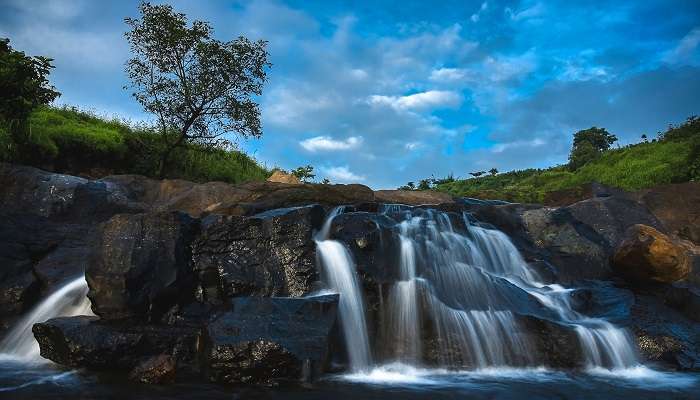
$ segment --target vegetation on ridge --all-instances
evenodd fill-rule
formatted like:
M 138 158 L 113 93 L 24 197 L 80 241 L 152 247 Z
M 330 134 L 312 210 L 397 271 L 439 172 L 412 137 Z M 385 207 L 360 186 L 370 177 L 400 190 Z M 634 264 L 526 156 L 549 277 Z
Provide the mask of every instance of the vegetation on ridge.
M 657 139 L 649 141 L 644 137 L 642 142 L 624 147 L 605 150 L 591 156 L 580 165 L 575 165 L 572 171 L 571 165 L 563 165 L 545 169 L 526 169 L 470 179 L 461 180 L 448 177 L 429 185 L 430 189 L 446 192 L 456 196 L 496 199 L 521 202 L 544 202 L 550 193 L 562 190 L 575 190 L 585 184 L 596 182 L 628 190 L 637 190 L 663 184 L 684 182 L 700 179 L 700 117 L 690 117 L 683 123 L 676 126 L 669 126 L 667 131 L 659 134 Z

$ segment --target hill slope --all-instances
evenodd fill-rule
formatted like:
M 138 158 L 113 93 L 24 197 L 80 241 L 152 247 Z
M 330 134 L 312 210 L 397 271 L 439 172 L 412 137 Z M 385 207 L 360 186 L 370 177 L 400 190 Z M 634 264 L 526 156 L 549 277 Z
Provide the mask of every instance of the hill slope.
M 636 190 L 667 183 L 676 183 L 700 179 L 700 119 L 690 118 L 685 123 L 671 128 L 665 133 L 660 134 L 658 140 L 631 145 L 623 148 L 606 150 L 600 157 L 588 163 L 575 171 L 570 171 L 567 166 L 558 166 L 547 169 L 531 169 L 508 172 L 493 176 L 487 176 L 438 184 L 434 189 L 456 196 L 507 200 L 519 202 L 546 202 L 548 196 L 554 192 L 565 190 L 575 190 L 588 183 L 597 182 L 627 190 Z
M 159 144 L 157 135 L 116 119 L 109 120 L 74 108 L 64 108 L 42 107 L 32 113 L 25 130 L 28 134 L 10 135 L 8 127 L 0 127 L 0 161 L 16 162 L 58 172 L 81 175 L 98 176 L 110 174 L 138 174 L 155 177 L 158 161 L 156 154 Z M 176 151 L 167 177 L 184 179 L 197 182 L 220 181 L 231 183 L 265 180 L 270 172 L 249 156 L 241 152 L 220 150 L 206 151 L 200 146 L 190 145 Z

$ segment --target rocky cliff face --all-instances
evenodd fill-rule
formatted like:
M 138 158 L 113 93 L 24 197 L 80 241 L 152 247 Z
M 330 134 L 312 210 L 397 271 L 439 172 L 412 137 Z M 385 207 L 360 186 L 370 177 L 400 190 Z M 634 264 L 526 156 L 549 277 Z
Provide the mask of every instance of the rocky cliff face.
M 142 382 L 202 379 L 222 383 L 274 384 L 284 380 L 310 379 L 327 369 L 330 358 L 344 351 L 339 347 L 337 314 L 338 296 L 308 296 L 323 287 L 321 273 L 317 268 L 314 238 L 331 206 L 350 205 L 330 226 L 329 236 L 344 243 L 353 253 L 367 298 L 367 311 L 372 337 L 380 338 L 381 302 L 385 300 L 387 286 L 399 278 L 395 257 L 399 250 L 388 238 L 397 229 L 396 222 L 379 212 L 382 203 L 406 202 L 445 211 L 454 229 L 464 229 L 465 220 L 497 228 L 508 234 L 533 269 L 549 282 L 574 283 L 583 288 L 575 293 L 576 306 L 587 313 L 604 315 L 611 298 L 616 299 L 615 321 L 634 330 L 645 358 L 677 368 L 700 369 L 700 325 L 695 317 L 700 310 L 700 261 L 693 243 L 699 204 L 687 204 L 676 213 L 661 201 L 678 192 L 697 197 L 700 187 L 692 183 L 632 194 L 608 192 L 567 206 L 549 207 L 447 198 L 442 194 L 373 191 L 361 185 L 303 185 L 268 182 L 232 186 L 221 183 L 196 184 L 177 180 L 158 181 L 136 176 L 115 176 L 93 181 L 41 171 L 33 168 L 1 164 L 0 173 L 0 327 L 5 328 L 63 282 L 84 272 L 90 288 L 89 297 L 96 316 L 59 318 L 35 325 L 34 332 L 44 357 L 69 366 L 118 371 Z M 620 247 L 643 248 L 627 230 L 639 224 L 683 243 L 684 274 L 668 273 L 669 279 L 641 283 L 620 272 L 625 263 L 613 256 Z M 523 314 L 522 323 L 549 366 L 576 367 L 582 356 L 569 334 L 534 311 Z M 606 280 L 614 283 L 602 285 L 590 280 Z

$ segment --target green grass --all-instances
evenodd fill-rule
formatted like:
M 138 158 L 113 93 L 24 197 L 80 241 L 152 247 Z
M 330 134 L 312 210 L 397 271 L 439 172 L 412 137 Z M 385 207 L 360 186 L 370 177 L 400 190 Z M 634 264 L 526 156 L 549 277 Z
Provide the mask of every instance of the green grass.
M 73 108 L 42 107 L 34 111 L 19 134 L 10 134 L 8 127 L 0 126 L 0 160 L 21 163 L 59 172 L 95 176 L 110 174 L 139 174 L 156 177 L 158 162 L 157 151 L 160 146 L 159 137 L 145 129 L 115 118 L 110 119 Z M 190 145 L 175 151 L 166 177 L 184 179 L 198 182 L 217 181 L 236 183 L 265 180 L 271 172 L 243 152 L 221 150 L 205 151 L 202 146 Z
M 661 136 L 661 140 L 633 145 L 623 148 L 605 151 L 599 158 L 590 162 L 573 172 L 565 166 L 558 166 L 547 169 L 533 169 L 503 173 L 498 175 L 456 181 L 437 185 L 436 190 L 446 192 L 456 196 L 497 199 L 520 202 L 544 202 L 548 194 L 560 190 L 581 190 L 581 186 L 588 183 L 596 182 L 628 190 L 637 190 L 663 184 L 697 180 L 698 150 L 700 146 L 700 124 L 695 120 L 690 130 L 685 124 L 672 128 Z

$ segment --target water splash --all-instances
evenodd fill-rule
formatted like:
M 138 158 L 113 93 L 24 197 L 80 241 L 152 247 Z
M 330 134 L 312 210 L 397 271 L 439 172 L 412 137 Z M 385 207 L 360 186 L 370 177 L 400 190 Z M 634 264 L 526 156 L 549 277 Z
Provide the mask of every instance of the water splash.
M 88 315 L 94 315 L 91 310 L 90 302 L 87 297 L 88 288 L 85 278 L 82 276 L 69 282 L 55 291 L 33 309 L 29 314 L 22 318 L 0 343 L 0 359 L 37 363 L 39 362 L 48 362 L 40 356 L 40 349 L 31 331 L 34 324 L 53 318 L 63 316 Z

